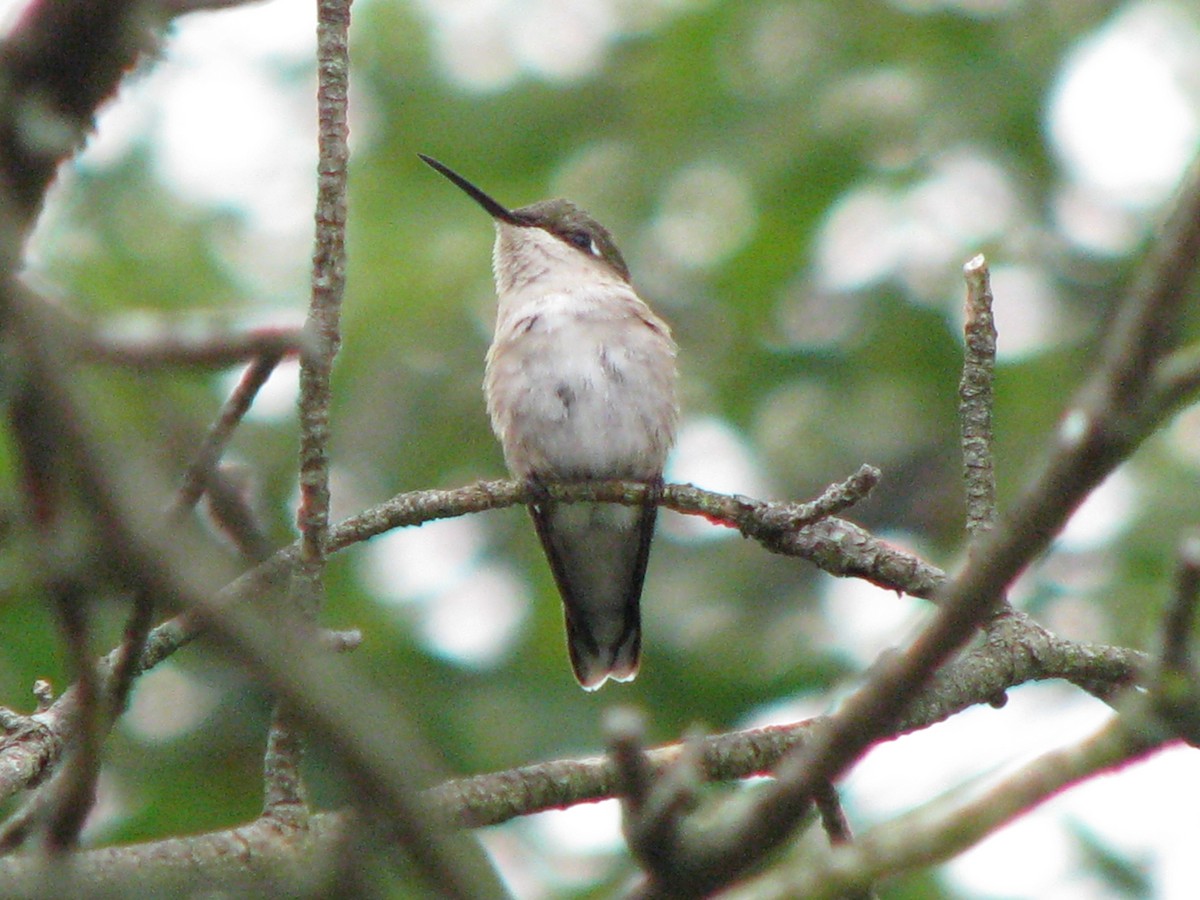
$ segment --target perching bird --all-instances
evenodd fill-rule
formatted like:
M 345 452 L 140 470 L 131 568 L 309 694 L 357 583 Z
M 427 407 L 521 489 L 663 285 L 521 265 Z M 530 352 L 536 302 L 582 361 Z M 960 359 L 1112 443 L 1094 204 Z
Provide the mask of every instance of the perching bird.
M 493 217 L 497 235 L 492 259 L 498 306 L 494 338 L 487 355 L 484 388 L 488 412 L 510 472 L 537 490 L 551 482 L 608 479 L 642 480 L 651 486 L 645 504 L 635 507 L 601 503 L 561 503 L 539 498 L 529 508 L 564 604 L 569 655 L 578 681 L 586 690 L 597 690 L 606 680 L 629 681 L 636 677 L 640 651 L 640 602 L 666 457 L 674 439 L 678 419 L 676 349 L 668 327 L 634 291 L 626 264 L 606 229 L 566 199 L 547 200 L 510 211 L 442 163 L 424 155 L 420 158 L 463 190 Z

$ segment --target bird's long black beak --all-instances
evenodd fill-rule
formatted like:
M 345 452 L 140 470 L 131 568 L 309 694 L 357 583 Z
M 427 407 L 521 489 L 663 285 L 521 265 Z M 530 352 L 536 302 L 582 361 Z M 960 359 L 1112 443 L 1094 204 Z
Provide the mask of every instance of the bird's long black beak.
M 521 220 L 510 210 L 498 202 L 471 182 L 434 158 L 423 154 L 418 154 L 419 158 L 435 170 L 444 176 L 471 197 L 490 215 L 495 219 L 512 224 L 522 224 Z

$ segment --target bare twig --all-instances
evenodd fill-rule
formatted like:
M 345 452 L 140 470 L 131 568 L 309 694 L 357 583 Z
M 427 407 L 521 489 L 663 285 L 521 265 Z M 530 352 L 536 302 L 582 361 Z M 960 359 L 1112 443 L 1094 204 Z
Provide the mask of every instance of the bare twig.
M 1132 682 L 1145 657 L 1123 649 L 1071 642 L 1053 635 L 1018 613 L 988 634 L 988 643 L 952 662 L 939 671 L 926 690 L 912 699 L 890 736 L 926 728 L 974 705 L 985 703 L 1009 687 L 1037 680 L 1062 677 L 1075 683 L 1108 684 L 1113 695 Z M 617 795 L 620 777 L 610 757 L 575 760 L 557 760 L 503 772 L 450 781 L 427 792 L 432 804 L 461 826 L 495 825 L 516 816 Z M 772 773 L 784 757 L 830 723 L 823 717 L 791 724 L 710 736 L 699 741 L 702 773 L 706 781 L 724 781 Z M 656 773 L 675 762 L 681 744 L 672 744 L 646 752 L 645 759 Z
M 1196 614 L 1197 604 L 1200 600 L 1200 533 L 1193 533 L 1182 541 L 1179 551 L 1175 590 L 1163 621 L 1159 662 L 1162 671 L 1190 677 L 1194 669 L 1192 657 L 1192 632 Z
M 257 565 L 272 556 L 275 549 L 259 520 L 252 474 L 247 468 L 233 464 L 221 464 L 208 476 L 206 490 L 206 509 L 212 522 L 235 546 L 247 562 Z
M 971 259 L 964 268 L 967 291 L 965 325 L 965 358 L 959 390 L 959 408 L 967 514 L 967 532 L 970 539 L 994 526 L 996 519 L 996 496 L 992 444 L 993 385 L 997 336 L 992 313 L 992 298 L 988 268 L 983 255 Z
M 762 527 L 766 529 L 777 528 L 784 533 L 794 533 L 805 526 L 848 509 L 865 499 L 879 482 L 881 474 L 877 468 L 864 464 L 852 475 L 843 481 L 828 486 L 819 497 L 808 503 L 796 504 L 772 505 L 761 512 Z
M 304 746 L 293 724 L 283 721 L 286 715 L 281 704 L 276 704 L 268 737 L 264 761 L 264 800 L 263 815 L 282 821 L 293 827 L 301 827 L 307 824 L 309 817 L 307 794 L 299 768 L 304 756 Z
M 821 818 L 822 825 L 832 845 L 843 844 L 851 842 L 853 838 L 851 829 L 835 787 L 831 783 L 820 787 L 814 796 L 814 801 Z
M 257 357 L 249 365 L 209 430 L 195 457 L 186 472 L 178 494 L 174 511 L 177 516 L 196 504 L 210 483 L 216 466 L 237 426 L 245 416 L 258 392 L 270 376 L 282 358 L 281 353 L 268 353 Z
M 833 848 L 851 844 L 853 840 L 851 829 L 835 787 L 831 784 L 820 787 L 814 795 L 814 802 L 821 819 L 822 825 Z M 839 900 L 873 900 L 877 896 L 872 886 L 865 886 L 845 891 L 839 896 Z
M 121 645 L 117 649 L 110 676 L 106 681 L 109 716 L 114 719 L 123 712 L 135 680 L 141 669 L 141 661 L 154 621 L 155 606 L 153 596 L 145 592 L 140 592 L 131 599 L 132 607 L 127 620 Z
M 1197 607 L 1200 602 L 1200 533 L 1192 533 L 1183 540 L 1179 549 L 1175 588 L 1161 627 L 1160 650 L 1152 691 L 1158 715 L 1178 734 L 1194 746 L 1200 746 L 1200 682 L 1194 658 L 1194 629 Z
M 770 551 L 810 561 L 831 575 L 863 578 L 882 587 L 931 600 L 947 577 L 941 569 L 876 537 L 852 522 L 829 516 L 789 531 L 783 524 L 798 518 L 807 520 L 822 498 L 809 504 L 776 503 L 708 491 L 689 485 L 664 485 L 660 505 L 684 514 L 701 516 L 714 523 L 737 529 Z M 488 481 L 453 490 L 411 491 L 350 517 L 331 530 L 328 549 L 335 551 L 398 527 L 527 503 L 530 499 L 524 484 L 512 481 Z M 646 485 L 636 482 L 592 482 L 544 485 L 551 499 L 567 503 L 597 501 L 636 505 L 643 504 Z M 871 467 L 864 467 L 841 484 L 832 486 L 821 496 L 838 495 L 844 485 L 854 485 L 865 471 L 870 482 Z
M 191 336 L 176 325 L 160 336 L 125 335 L 96 329 L 79 323 L 78 354 L 88 361 L 135 367 L 141 370 L 157 366 L 174 368 L 187 367 L 222 368 L 249 361 L 284 358 L 297 355 L 305 349 L 304 332 L 297 328 L 279 327 L 257 328 L 242 332 L 219 331 Z
M 346 815 L 327 814 L 313 817 L 307 828 L 292 828 L 276 819 L 263 817 L 250 824 L 232 829 L 133 845 L 81 851 L 72 854 L 70 866 L 60 864 L 49 868 L 38 855 L 23 854 L 0 858 L 0 879 L 5 897 L 19 898 L 71 897 L 81 900 L 109 900 L 120 897 L 192 897 L 197 896 L 313 898 L 351 895 L 335 893 L 330 886 L 350 824 Z
M 299 464 L 300 507 L 297 518 L 301 530 L 300 557 L 292 573 L 290 595 L 305 622 L 314 630 L 323 598 L 330 497 L 328 443 L 330 431 L 331 371 L 340 343 L 340 312 L 345 286 L 345 237 L 348 169 L 347 110 L 349 75 L 348 38 L 351 0 L 317 0 L 318 127 L 318 182 L 310 305 L 305 326 L 314 348 L 301 356 L 299 411 L 300 433 Z M 306 819 L 308 811 L 300 771 L 305 748 L 286 705 L 280 700 L 275 707 L 264 765 L 265 814 Z M 447 883 L 458 886 L 463 882 L 455 873 L 448 873 Z M 431 862 L 438 867 L 452 865 L 448 859 L 432 857 Z
M 609 758 L 616 772 L 616 789 L 627 811 L 627 815 L 639 813 L 649 797 L 653 781 L 653 769 L 644 747 L 644 723 L 640 714 L 630 708 L 618 707 L 607 711 L 604 724 L 609 751 Z
M 348 34 L 351 0 L 318 0 L 318 188 L 315 218 L 316 227 L 311 299 L 305 329 L 316 349 L 302 356 L 300 380 L 300 480 L 301 502 L 298 520 L 302 534 L 300 575 L 306 580 L 319 581 L 323 567 L 329 520 L 329 484 L 327 447 L 331 396 L 330 373 L 340 342 L 340 313 L 346 277 L 345 240 L 347 192 L 348 148 L 347 104 L 349 77 Z M 320 594 L 317 585 L 310 585 L 308 589 Z

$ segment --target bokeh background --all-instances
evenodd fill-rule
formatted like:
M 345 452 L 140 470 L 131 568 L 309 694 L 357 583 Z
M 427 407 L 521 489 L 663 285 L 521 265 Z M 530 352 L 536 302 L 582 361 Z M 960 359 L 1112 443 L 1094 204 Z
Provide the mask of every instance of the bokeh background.
M 642 294 L 671 325 L 680 346 L 684 419 L 667 478 L 759 497 L 806 499 L 866 461 L 883 469 L 883 484 L 849 517 L 944 567 L 954 566 L 964 531 L 955 415 L 964 261 L 982 251 L 992 263 L 1000 342 L 996 453 L 1002 503 L 1019 489 L 1089 361 L 1200 138 L 1200 3 L 1157 0 L 936 0 L 751 2 L 747 0 L 357 0 L 352 30 L 350 265 L 344 343 L 335 374 L 334 503 L 339 518 L 404 491 L 504 476 L 501 454 L 488 429 L 479 383 L 493 315 L 488 218 L 415 156 L 434 154 L 511 206 L 566 195 L 612 230 Z M 924 605 L 856 582 L 838 581 L 705 523 L 663 514 L 646 584 L 643 672 L 634 684 L 584 695 L 569 676 L 556 591 L 525 513 L 509 509 L 393 533 L 338 555 L 331 570 L 327 624 L 365 631 L 356 661 L 412 708 L 454 773 L 476 773 L 600 749 L 602 710 L 619 701 L 644 710 L 653 741 L 673 740 L 692 724 L 718 731 L 826 712 L 882 648 L 905 641 L 924 617 Z M 315 160 L 313 4 L 273 1 L 180 19 L 162 52 L 105 111 L 87 151 L 62 173 L 29 249 L 28 279 L 76 310 L 124 332 L 301 321 L 307 300 Z M 886 886 L 888 897 L 1186 897 L 1200 880 L 1197 760 L 1178 750 L 1067 795 L 943 869 Z M 92 841 L 127 841 L 233 825 L 256 816 L 269 698 L 200 644 L 145 677 L 111 746 Z M 1079 512 L 1051 555 L 1023 576 L 1012 599 L 1066 636 L 1149 648 L 1169 585 L 1173 550 L 1200 497 L 1200 412 L 1186 412 L 1155 438 Z M 855 828 L 1087 733 L 1107 715 L 1099 703 L 1052 685 L 1018 689 L 1005 710 L 985 709 L 873 752 L 847 784 L 846 801 Z M 612 803 L 547 814 L 486 831 L 486 843 L 519 897 L 606 896 L 631 873 Z M 238 373 L 167 373 L 89 369 L 96 405 L 113 428 L 133 430 L 179 471 Z M 272 380 L 229 454 L 253 473 L 264 520 L 279 544 L 293 539 L 296 369 L 285 367 Z M 63 678 L 54 632 L 11 551 L 0 558 L 9 585 L 0 604 L 0 703 L 23 707 L 35 677 Z M 311 765 L 319 797 L 337 802 L 319 747 Z M 15 504 L 6 450 L 5 502 Z

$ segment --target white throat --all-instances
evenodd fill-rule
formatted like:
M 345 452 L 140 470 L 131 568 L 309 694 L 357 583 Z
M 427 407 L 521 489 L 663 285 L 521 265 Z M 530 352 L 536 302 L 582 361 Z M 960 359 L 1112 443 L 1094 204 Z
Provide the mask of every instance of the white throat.
M 497 220 L 497 235 L 493 251 L 493 269 L 498 296 L 502 298 L 515 293 L 522 293 L 533 287 L 543 292 L 572 291 L 585 286 L 627 285 L 624 279 L 603 260 L 567 243 L 540 227 L 515 225 Z

